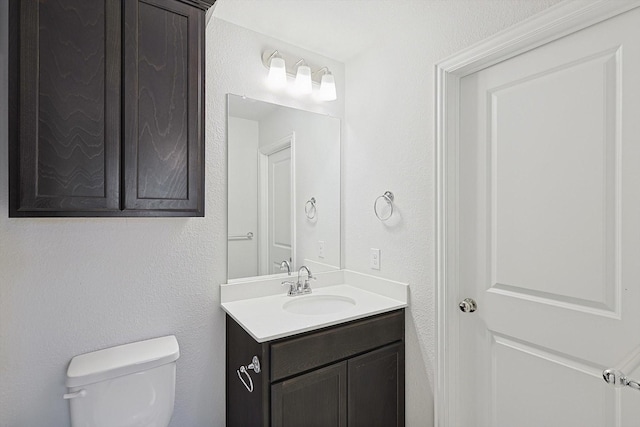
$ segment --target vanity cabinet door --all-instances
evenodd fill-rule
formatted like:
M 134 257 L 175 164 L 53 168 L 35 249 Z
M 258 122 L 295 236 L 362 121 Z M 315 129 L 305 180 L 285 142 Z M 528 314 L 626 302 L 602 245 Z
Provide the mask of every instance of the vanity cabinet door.
M 348 361 L 348 411 L 349 427 L 395 427 L 404 426 L 404 347 L 402 343 L 398 343 L 365 354 L 361 356 L 353 358 Z
M 271 406 L 272 422 L 272 427 L 323 427 L 330 426 L 343 427 L 347 426 L 347 362 L 341 362 L 272 385 L 272 402 Z
M 121 31 L 121 0 L 95 0 L 89 1 L 67 0 L 44 1 L 34 0 L 12 0 L 9 4 L 10 11 L 9 120 L 10 160 L 10 216 L 72 216 L 82 212 L 117 211 L 119 207 Z
M 124 210 L 163 212 L 167 215 L 186 213 L 190 216 L 203 216 L 204 156 L 203 130 L 204 92 L 204 13 L 197 8 L 174 0 L 128 0 L 124 3 L 124 85 L 123 98 L 124 120 Z

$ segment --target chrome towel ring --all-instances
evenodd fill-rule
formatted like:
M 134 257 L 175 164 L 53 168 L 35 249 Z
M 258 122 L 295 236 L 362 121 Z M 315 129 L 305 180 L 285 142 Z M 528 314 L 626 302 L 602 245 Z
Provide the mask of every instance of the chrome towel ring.
M 393 206 L 394 196 L 392 192 L 386 191 L 383 195 L 379 196 L 374 202 L 374 212 L 376 216 L 379 220 L 384 221 L 388 220 L 393 214 Z
M 236 370 L 238 376 L 240 380 L 249 392 L 253 392 L 254 388 L 253 382 L 251 376 L 247 370 L 253 370 L 257 374 L 261 372 L 260 363 L 258 357 L 254 355 L 250 364 L 246 366 L 242 365 L 239 369 Z M 243 378 L 242 374 L 246 375 L 248 380 L 248 384 Z
M 316 215 L 317 212 L 316 201 L 315 197 L 311 197 L 311 199 L 306 202 L 304 210 L 305 210 L 305 214 L 308 219 L 314 219 Z

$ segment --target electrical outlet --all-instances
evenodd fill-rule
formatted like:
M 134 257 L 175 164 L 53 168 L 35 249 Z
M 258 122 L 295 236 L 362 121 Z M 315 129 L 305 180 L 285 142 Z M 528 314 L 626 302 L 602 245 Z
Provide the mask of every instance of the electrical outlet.
M 371 248 L 370 251 L 370 265 L 371 269 L 378 270 L 380 270 L 380 249 Z
M 325 242 L 323 241 L 318 241 L 318 257 L 321 258 L 325 258 Z

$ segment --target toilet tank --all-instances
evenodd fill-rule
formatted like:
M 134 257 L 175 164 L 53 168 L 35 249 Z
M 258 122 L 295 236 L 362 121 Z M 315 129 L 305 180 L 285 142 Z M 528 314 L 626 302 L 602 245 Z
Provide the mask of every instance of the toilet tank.
M 71 423 L 72 427 L 165 427 L 169 424 L 174 407 L 176 362 L 179 356 L 179 347 L 175 336 L 167 336 L 123 345 L 76 356 L 71 360 L 67 372 L 66 386 L 70 389 L 64 397 L 70 401 Z

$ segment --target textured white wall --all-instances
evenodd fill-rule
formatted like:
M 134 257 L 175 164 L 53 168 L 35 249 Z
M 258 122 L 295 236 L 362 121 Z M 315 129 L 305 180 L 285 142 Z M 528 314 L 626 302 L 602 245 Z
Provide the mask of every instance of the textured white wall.
M 406 376 L 407 426 L 429 426 L 432 421 L 435 359 L 435 244 L 435 127 L 435 64 L 446 57 L 557 2 L 556 0 L 496 1 L 453 0 L 449 1 L 406 1 L 394 2 L 387 30 L 388 37 L 381 44 L 346 62 L 347 82 L 344 159 L 346 268 L 410 283 L 410 306 L 407 317 Z M 373 200 L 387 190 L 394 192 L 396 213 L 384 224 L 375 218 L 372 208 Z M 369 251 L 372 247 L 381 249 L 381 271 L 369 270 Z
M 224 426 L 224 317 L 219 305 L 219 284 L 226 281 L 227 210 L 226 197 L 226 93 L 230 92 L 268 101 L 343 117 L 343 102 L 322 103 L 271 93 L 264 84 L 265 70 L 260 61 L 261 50 L 274 46 L 330 66 L 336 76 L 340 100 L 344 99 L 344 67 L 339 64 L 213 18 L 207 28 L 206 117 L 206 218 L 8 219 L 6 67 L 4 60 L 0 67 L 0 162 L 0 427 L 69 426 L 68 403 L 62 399 L 65 372 L 69 361 L 74 355 L 118 344 L 174 333 L 180 343 L 181 357 L 178 361 L 176 403 L 172 425 L 178 427 Z M 0 3 L 0 52 L 6 53 L 7 1 Z

